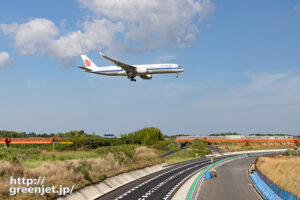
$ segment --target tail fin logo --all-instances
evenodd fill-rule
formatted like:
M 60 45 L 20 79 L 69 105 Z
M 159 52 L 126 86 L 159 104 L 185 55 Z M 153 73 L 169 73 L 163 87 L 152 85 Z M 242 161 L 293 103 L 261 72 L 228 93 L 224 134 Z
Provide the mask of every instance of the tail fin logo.
M 91 66 L 91 61 L 87 60 L 84 61 L 84 62 L 87 67 Z

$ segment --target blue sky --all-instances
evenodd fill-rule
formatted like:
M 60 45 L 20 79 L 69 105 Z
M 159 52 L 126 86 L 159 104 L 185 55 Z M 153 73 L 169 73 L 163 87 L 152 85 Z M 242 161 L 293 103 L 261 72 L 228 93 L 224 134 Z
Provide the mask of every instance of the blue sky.
M 0 129 L 7 130 L 43 132 L 57 132 L 82 129 L 88 132 L 121 134 L 148 126 L 158 127 L 167 135 L 184 133 L 197 135 L 233 131 L 243 133 L 284 133 L 299 134 L 300 126 L 300 54 L 300 0 L 232 1 L 195 0 L 191 1 L 180 0 L 152 1 L 141 1 L 131 0 L 120 3 L 116 0 L 89 0 L 67 1 L 49 0 L 42 1 L 34 0 L 23 1 L 10 0 L 2 3 L 0 10 L 0 103 Z M 107 77 L 84 73 L 75 66 L 83 64 L 78 54 L 85 53 L 98 65 L 111 65 L 98 55 L 98 50 L 103 50 L 106 54 L 130 64 L 141 64 L 166 62 L 179 64 L 186 69 L 177 80 L 174 75 L 154 75 L 151 81 L 138 79 L 135 84 L 122 77 Z

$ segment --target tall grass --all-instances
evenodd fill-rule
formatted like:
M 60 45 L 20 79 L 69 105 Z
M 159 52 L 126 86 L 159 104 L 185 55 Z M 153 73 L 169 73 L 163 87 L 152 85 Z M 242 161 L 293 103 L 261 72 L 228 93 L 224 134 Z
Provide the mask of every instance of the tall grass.
M 155 164 L 163 162 L 162 157 L 158 154 L 156 150 L 148 148 L 144 146 L 130 145 L 121 146 L 123 145 L 110 148 L 99 148 L 92 152 L 93 156 L 97 155 L 97 157 L 93 157 L 81 159 L 66 160 L 62 161 L 56 160 L 54 163 L 52 160 L 44 162 L 39 166 L 34 168 L 29 168 L 7 161 L 0 161 L 0 185 L 4 186 L 0 188 L 0 199 L 6 199 L 9 195 L 8 193 L 9 189 L 4 185 L 8 185 L 10 176 L 36 178 L 40 176 L 45 176 L 46 178 L 45 182 L 46 186 L 50 186 L 54 185 L 58 187 L 59 185 L 70 186 L 75 185 L 75 189 L 78 189 L 86 185 L 103 180 L 108 177 L 110 177 L 120 173 L 135 169 L 146 167 Z M 49 196 L 44 196 L 25 194 L 15 196 L 14 199 L 53 199 L 56 194 L 52 194 Z M 33 162 L 39 162 L 38 160 Z M 55 159 L 59 156 L 58 154 Z
M 203 157 L 206 155 L 211 153 L 211 152 L 208 147 L 208 146 L 205 142 L 198 140 L 194 140 L 193 142 L 188 149 L 177 152 L 176 153 L 172 155 L 167 157 L 166 160 L 168 164 L 172 164 L 178 162 L 194 159 L 196 158 L 196 154 L 199 156 Z
M 117 145 L 119 146 L 114 146 L 100 147 L 96 149 L 88 151 L 72 151 L 56 152 L 55 156 L 52 156 L 52 152 L 42 152 L 37 148 L 23 149 L 11 147 L 7 148 L 0 148 L 0 160 L 8 161 L 13 164 L 19 164 L 26 167 L 32 168 L 40 166 L 43 163 L 47 161 L 50 162 L 64 161 L 78 159 L 84 159 L 102 157 L 106 157 L 110 152 L 118 160 L 123 163 L 127 161 L 128 159 L 132 159 L 135 151 L 135 149 L 139 145 Z
M 260 157 L 258 160 L 257 165 L 264 175 L 265 175 L 272 181 L 280 187 L 300 197 L 300 157 L 297 156 L 293 157 L 279 156 L 275 156 L 277 157 Z
M 195 159 L 196 154 L 194 153 L 189 149 L 185 150 L 183 150 L 175 153 L 175 154 L 172 155 L 167 157 L 166 160 L 167 163 L 170 164 L 171 164 L 187 160 Z

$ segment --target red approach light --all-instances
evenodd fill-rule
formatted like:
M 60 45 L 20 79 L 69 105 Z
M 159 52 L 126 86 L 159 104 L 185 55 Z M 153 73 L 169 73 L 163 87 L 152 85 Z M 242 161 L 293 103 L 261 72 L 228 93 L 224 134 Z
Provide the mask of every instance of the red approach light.
M 0 138 L 0 144 L 47 144 L 59 141 L 62 139 L 54 138 Z

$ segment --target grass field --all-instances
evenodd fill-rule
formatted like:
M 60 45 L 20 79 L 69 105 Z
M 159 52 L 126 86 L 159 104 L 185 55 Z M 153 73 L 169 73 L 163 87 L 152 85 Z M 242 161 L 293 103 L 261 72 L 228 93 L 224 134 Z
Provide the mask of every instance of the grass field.
M 282 188 L 300 197 L 300 157 L 298 156 L 277 156 L 275 157 L 260 157 L 258 160 L 257 165 L 264 175 L 266 175 L 269 179 Z
M 132 170 L 142 168 L 163 162 L 164 161 L 158 150 L 139 145 L 119 145 L 115 146 L 102 147 L 89 151 L 76 151 L 58 152 L 54 158 L 50 152 L 43 152 L 36 149 L 31 149 L 23 150 L 11 148 L 7 149 L 0 149 L 0 186 L 0 199 L 10 199 L 14 200 L 37 199 L 52 199 L 56 196 L 52 194 L 43 196 L 30 194 L 22 194 L 14 196 L 9 196 L 9 184 L 10 176 L 19 177 L 26 177 L 35 178 L 46 176 L 45 185 L 48 186 L 54 186 L 58 187 L 61 185 L 68 187 L 75 185 L 75 190 L 83 187 L 83 186 L 103 180 L 108 177 Z
M 0 148 L 0 160 L 4 160 L 14 164 L 19 164 L 24 167 L 33 168 L 38 167 L 45 162 L 53 162 L 78 159 L 82 159 L 95 158 L 106 155 L 111 152 L 124 152 L 127 156 L 132 157 L 134 150 L 138 145 L 117 145 L 119 146 L 114 146 L 100 147 L 96 149 L 88 151 L 61 151 L 63 152 L 56 151 L 54 157 L 52 151 L 50 152 L 43 150 L 42 151 L 37 148 L 32 148 L 24 149 L 11 147 L 7 148 L 4 147 Z
M 199 154 L 197 155 L 203 157 L 207 154 L 211 153 L 206 143 L 198 140 L 195 140 L 187 149 L 180 151 L 174 154 L 167 157 L 166 156 L 166 160 L 167 164 L 171 164 L 183 161 L 194 159 L 196 158 L 196 154 Z
M 167 157 L 166 160 L 167 164 L 171 164 L 183 161 L 194 159 L 196 158 L 194 153 L 193 153 L 189 150 L 183 150 L 181 151 L 180 151 L 172 155 Z

